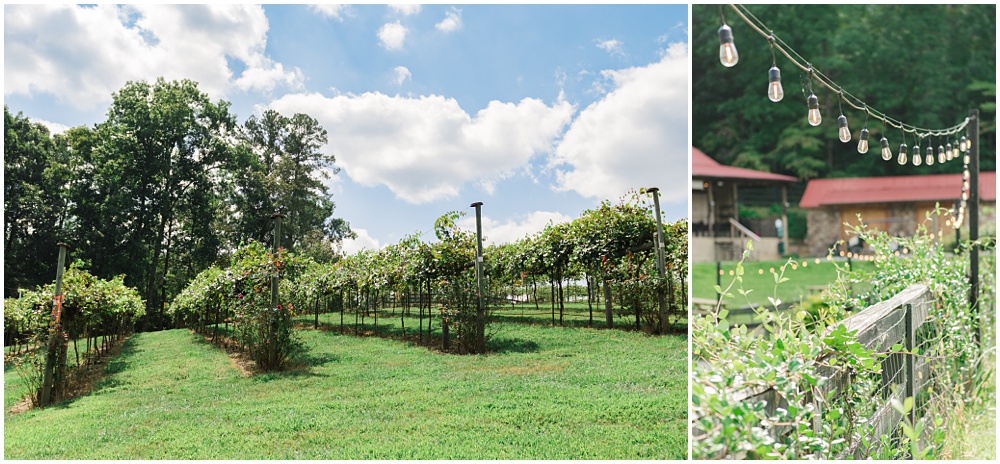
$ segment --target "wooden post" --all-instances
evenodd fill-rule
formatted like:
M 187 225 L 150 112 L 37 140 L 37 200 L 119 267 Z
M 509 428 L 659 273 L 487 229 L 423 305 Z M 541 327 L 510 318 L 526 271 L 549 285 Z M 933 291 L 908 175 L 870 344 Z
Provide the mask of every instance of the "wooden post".
M 906 353 L 904 357 L 905 361 L 905 371 L 907 376 L 905 390 L 905 398 L 913 398 L 913 407 L 909 412 L 909 416 L 910 424 L 914 424 L 916 419 L 916 405 L 915 388 L 916 384 L 915 363 L 913 351 L 915 334 L 913 321 L 914 317 L 913 312 L 912 303 L 905 303 L 904 327 L 905 332 L 904 336 Z
M 62 278 L 65 265 L 66 251 L 69 245 L 60 241 L 57 265 L 57 270 L 53 303 L 53 327 L 48 340 L 48 350 L 46 356 L 46 364 L 43 376 L 42 390 L 39 396 L 39 407 L 48 406 L 51 396 L 54 378 L 54 371 L 59 358 L 58 354 L 62 331 L 61 313 L 62 309 Z
M 658 187 L 647 188 L 647 192 L 651 192 L 653 196 L 656 225 L 656 237 L 654 237 L 657 271 L 661 281 L 666 281 L 665 264 L 665 240 L 662 224 L 658 195 Z M 667 319 L 667 314 L 668 310 L 667 306 L 666 295 L 662 286 L 657 291 L 659 302 L 659 312 L 660 334 L 665 333 L 668 324 Z
M 449 321 L 447 317 L 442 319 L 442 325 L 443 345 L 443 349 L 447 351 L 450 347 L 449 328 Z
M 606 322 L 609 329 L 613 328 L 612 298 L 611 280 L 605 280 L 603 285 L 604 289 L 605 302 Z

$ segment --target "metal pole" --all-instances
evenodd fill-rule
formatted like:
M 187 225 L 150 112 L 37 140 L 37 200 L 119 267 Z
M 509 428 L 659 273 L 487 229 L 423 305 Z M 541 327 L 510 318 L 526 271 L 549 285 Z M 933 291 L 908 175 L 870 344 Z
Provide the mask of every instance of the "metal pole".
M 981 330 L 979 315 L 979 251 L 976 242 L 979 237 L 979 156 L 979 114 L 978 109 L 971 109 L 969 115 L 970 120 L 969 129 L 970 141 L 971 145 L 969 149 L 970 160 L 969 167 L 970 174 L 969 197 L 969 221 L 970 227 L 969 238 L 972 243 L 970 250 L 970 293 L 969 298 L 970 310 L 976 323 L 975 341 L 977 345 L 981 344 Z
M 657 235 L 654 241 L 656 256 L 657 271 L 661 281 L 666 282 L 665 263 L 665 239 L 662 224 L 657 187 L 651 187 L 646 190 L 653 195 Z M 659 304 L 660 334 L 665 333 L 667 328 L 667 307 L 666 296 L 662 287 L 658 289 Z
M 782 224 L 781 243 L 784 245 L 783 250 L 783 256 L 790 254 L 789 249 L 789 225 L 787 212 L 789 204 L 787 197 L 787 185 L 783 184 L 781 188 L 782 216 Z
M 66 252 L 69 245 L 61 242 L 57 244 L 59 248 L 57 270 L 53 302 L 53 329 L 49 336 L 45 370 L 43 376 L 43 382 L 41 394 L 39 396 L 40 407 L 44 407 L 48 405 L 50 400 L 53 383 L 54 371 L 58 358 L 59 340 L 62 336 L 61 309 L 62 311 L 62 280 L 65 264 Z
M 476 216 L 476 241 L 477 245 L 475 262 L 478 297 L 476 321 L 476 349 L 478 353 L 485 353 L 485 324 L 484 309 L 483 268 L 482 224 L 481 215 L 481 210 L 482 202 L 476 202 L 469 205 L 475 208 Z

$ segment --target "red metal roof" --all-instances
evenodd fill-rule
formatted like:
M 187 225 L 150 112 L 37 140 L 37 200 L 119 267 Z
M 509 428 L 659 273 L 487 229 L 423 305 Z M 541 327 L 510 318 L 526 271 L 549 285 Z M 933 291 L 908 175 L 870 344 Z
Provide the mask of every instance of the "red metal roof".
M 813 208 L 835 205 L 933 201 L 952 202 L 959 199 L 961 194 L 962 174 L 934 174 L 929 175 L 854 178 L 816 179 L 809 181 L 799 204 L 801 208 Z M 979 179 L 979 192 L 981 201 L 996 202 L 996 171 L 980 172 Z
M 711 158 L 696 148 L 692 147 L 692 178 L 708 178 L 737 179 L 757 181 L 780 182 L 798 182 L 797 178 L 789 176 L 736 167 L 722 165 Z

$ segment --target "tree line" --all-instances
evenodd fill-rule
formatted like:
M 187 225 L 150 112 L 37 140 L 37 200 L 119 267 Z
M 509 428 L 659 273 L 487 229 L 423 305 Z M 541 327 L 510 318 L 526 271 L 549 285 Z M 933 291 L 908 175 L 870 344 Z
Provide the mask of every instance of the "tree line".
M 140 328 L 150 330 L 169 326 L 164 306 L 202 270 L 225 261 L 242 243 L 273 241 L 269 215 L 281 206 L 288 218 L 281 242 L 305 255 L 328 261 L 335 255 L 334 243 L 353 235 L 346 221 L 333 217 L 335 205 L 322 177 L 337 174 L 333 156 L 321 151 L 328 135 L 315 119 L 305 114 L 283 115 L 270 109 L 239 124 L 227 101 L 213 101 L 191 80 L 170 81 L 160 78 L 153 82 L 129 82 L 115 94 L 104 121 L 53 135 L 45 126 L 4 107 L 5 182 L 4 297 L 17 295 L 18 291 L 52 281 L 58 241 L 70 242 L 77 251 L 73 254 L 98 277 L 125 276 L 124 284 L 138 289 L 146 305 Z

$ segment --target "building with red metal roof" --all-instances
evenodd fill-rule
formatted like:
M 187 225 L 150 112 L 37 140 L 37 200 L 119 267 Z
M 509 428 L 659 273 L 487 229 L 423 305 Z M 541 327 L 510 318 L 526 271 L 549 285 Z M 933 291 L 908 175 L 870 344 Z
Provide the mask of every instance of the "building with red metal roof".
M 811 254 L 823 255 L 835 241 L 849 239 L 844 223 L 857 224 L 859 213 L 863 222 L 870 228 L 884 230 L 893 235 L 905 236 L 914 234 L 918 225 L 923 225 L 938 236 L 955 232 L 950 227 L 946 227 L 945 218 L 937 215 L 927 219 L 927 214 L 939 206 L 946 209 L 953 208 L 960 200 L 962 184 L 962 174 L 932 174 L 928 175 L 856 178 L 814 179 L 809 182 L 799 204 L 801 208 L 809 209 L 807 218 L 808 228 L 806 242 Z M 996 189 L 996 171 L 981 172 L 979 176 L 980 224 L 995 223 Z

